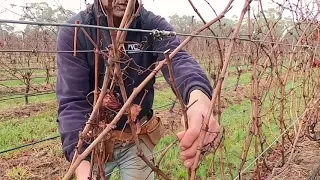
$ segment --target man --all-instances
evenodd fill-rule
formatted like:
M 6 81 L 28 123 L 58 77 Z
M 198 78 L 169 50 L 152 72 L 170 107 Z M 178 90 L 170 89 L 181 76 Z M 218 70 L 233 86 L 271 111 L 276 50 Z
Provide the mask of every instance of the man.
M 59 130 L 61 134 L 64 153 L 68 161 L 72 161 L 73 156 L 75 152 L 75 147 L 78 141 L 79 131 L 83 130 L 88 115 L 92 110 L 92 106 L 87 100 L 87 95 L 94 90 L 94 53 L 90 52 L 78 52 L 76 56 L 71 53 L 74 49 L 74 28 L 68 27 L 61 27 L 58 36 L 57 51 L 70 51 L 70 53 L 58 53 L 57 60 L 59 70 L 57 82 L 57 94 L 59 105 L 58 114 Z M 210 103 L 212 88 L 208 79 L 194 59 L 185 51 L 181 51 L 172 59 L 174 74 L 180 92 L 184 101 L 188 105 L 194 103 L 187 111 L 189 122 L 189 130 L 176 134 L 180 141 L 181 157 L 186 168 L 192 167 L 197 149 L 199 133 L 201 128 L 202 122 L 207 113 Z M 152 51 L 155 53 L 144 53 L 140 51 L 136 51 L 138 46 L 134 44 L 124 44 L 129 56 L 133 59 L 134 63 L 129 63 L 124 71 L 127 76 L 125 79 L 125 86 L 129 97 L 134 88 L 140 84 L 150 72 L 148 69 L 156 62 L 164 59 L 163 54 L 158 52 L 163 52 L 169 49 L 173 50 L 181 43 L 177 37 L 160 39 L 153 39 L 148 33 L 132 32 L 128 32 L 127 37 L 127 42 L 139 42 L 146 41 L 143 50 Z M 137 162 L 136 153 L 138 148 L 132 143 L 128 145 L 114 148 L 113 161 L 106 164 L 106 173 L 110 174 L 115 166 L 119 166 L 122 179 L 152 179 L 153 175 L 150 175 L 151 169 L 141 160 Z M 129 27 L 134 29 L 159 30 L 174 31 L 173 27 L 164 19 L 143 8 L 138 16 Z M 77 19 L 82 24 L 96 25 L 97 7 L 101 5 L 103 9 L 107 6 L 108 0 L 102 0 L 97 4 L 93 4 L 88 11 L 83 11 L 68 20 L 69 23 L 74 23 Z M 134 102 L 137 104 L 147 91 L 142 106 L 141 116 L 153 117 L 152 107 L 154 95 L 154 91 L 153 86 L 155 79 L 147 84 L 144 91 L 139 94 Z M 127 5 L 127 0 L 114 0 L 113 6 L 114 20 L 114 25 L 119 26 Z M 90 166 L 90 161 L 84 160 L 79 166 L 76 172 L 77 179 L 83 180 L 88 178 Z M 79 30 L 78 37 L 78 43 L 77 50 L 94 50 L 93 46 L 86 36 Z M 209 132 L 218 132 L 220 129 L 218 122 L 212 116 L 209 122 Z M 208 144 L 216 138 L 216 133 L 207 133 L 204 144 Z M 85 28 L 92 39 L 96 39 L 96 29 Z M 146 156 L 152 154 L 150 149 L 141 141 L 141 145 Z M 161 70 L 168 83 L 169 75 L 167 65 Z M 122 129 L 126 124 L 126 119 L 122 118 L 118 124 L 116 129 Z M 107 26 L 106 16 L 102 16 L 102 25 Z M 105 71 L 105 65 L 100 64 L 100 71 Z M 103 42 L 103 50 L 110 43 Z M 104 73 L 101 73 L 100 80 L 102 79 Z M 114 89 L 120 93 L 119 88 Z M 103 31 L 109 37 L 107 31 Z M 89 145 L 85 143 L 85 148 Z

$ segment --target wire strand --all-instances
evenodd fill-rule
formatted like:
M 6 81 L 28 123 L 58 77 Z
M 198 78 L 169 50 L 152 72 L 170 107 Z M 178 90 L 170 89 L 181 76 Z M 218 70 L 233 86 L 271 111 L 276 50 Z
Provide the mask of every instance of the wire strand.
M 61 136 L 59 135 L 51 137 L 50 137 L 42 140 L 31 143 L 25 144 L 15 147 L 11 148 L 6 150 L 0 151 L 0 154 L 3 154 L 4 153 L 13 151 L 19 149 L 26 147 L 32 146 L 40 143 L 56 139 L 57 138 Z
M 135 29 L 127 28 L 121 28 L 111 27 L 92 25 L 81 24 L 63 23 L 59 23 L 41 22 L 26 21 L 20 20 L 12 20 L 0 19 L 0 23 L 5 23 L 24 24 L 32 25 L 47 26 L 54 26 L 75 27 L 92 28 L 106 30 L 115 30 L 122 31 L 135 32 L 150 33 L 160 35 L 171 36 L 175 36 L 176 34 L 176 33 L 172 31 L 168 31 L 150 30 Z
M 12 151 L 26 147 L 41 143 L 42 142 L 43 142 L 55 139 L 59 137 L 60 137 L 60 135 L 56 135 L 58 136 L 55 136 L 48 138 L 38 141 L 31 143 L 20 145 L 6 150 L 0 151 L 0 155 L 1 154 Z M 173 102 L 167 104 L 160 106 L 159 106 L 153 109 L 156 110 L 166 107 L 170 107 L 168 106 L 172 105 Z
M 33 25 L 46 26 L 54 26 L 75 27 L 93 28 L 107 30 L 115 30 L 122 31 L 135 32 L 150 33 L 158 37 L 168 36 L 168 37 L 172 36 L 176 36 L 176 35 L 189 37 L 189 36 L 193 37 L 210 38 L 217 39 L 232 40 L 249 41 L 247 42 L 264 43 L 273 44 L 276 42 L 262 40 L 243 38 L 234 38 L 221 36 L 205 35 L 198 34 L 198 35 L 195 34 L 181 33 L 173 31 L 168 31 L 162 30 L 160 31 L 155 29 L 153 30 L 134 29 L 128 28 L 123 28 L 111 27 L 92 25 L 82 24 L 62 23 L 39 22 L 28 21 L 16 20 L 12 20 L 0 19 L 0 23 L 4 23 L 25 24 Z M 295 44 L 281 43 L 280 42 L 277 44 L 282 45 L 286 45 L 294 47 L 314 48 L 320 46 L 318 45 L 313 46 L 307 45 L 299 45 Z

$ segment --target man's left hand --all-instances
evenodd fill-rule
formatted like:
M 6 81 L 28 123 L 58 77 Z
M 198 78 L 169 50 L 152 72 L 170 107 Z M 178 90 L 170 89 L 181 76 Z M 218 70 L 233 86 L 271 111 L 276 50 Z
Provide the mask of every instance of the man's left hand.
M 180 142 L 180 147 L 182 151 L 181 154 L 181 158 L 184 162 L 184 166 L 187 168 L 191 168 L 194 162 L 199 142 L 200 133 L 203 121 L 206 116 L 210 106 L 210 100 L 201 90 L 195 90 L 191 92 L 188 106 L 190 106 L 187 111 L 188 121 L 188 129 L 185 131 L 179 132 L 177 135 Z M 220 126 L 216 120 L 211 113 L 211 115 L 208 126 L 209 128 L 204 140 L 204 146 L 215 141 L 214 144 L 218 143 L 220 135 L 219 134 L 221 130 Z M 184 120 L 182 116 L 182 124 Z M 195 103 L 192 105 L 190 104 Z

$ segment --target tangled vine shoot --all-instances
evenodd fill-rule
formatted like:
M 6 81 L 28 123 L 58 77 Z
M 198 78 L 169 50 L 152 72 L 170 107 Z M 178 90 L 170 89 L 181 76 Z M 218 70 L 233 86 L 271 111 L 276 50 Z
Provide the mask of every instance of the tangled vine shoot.
M 179 35 L 183 41 L 177 49 L 169 49 L 164 52 L 148 52 L 163 54 L 165 58 L 147 70 L 136 69 L 137 72 L 150 71 L 146 79 L 129 94 L 126 93 L 125 79 L 129 78 L 125 71 L 131 61 L 124 46 L 128 31 L 140 31 L 129 29 L 143 4 L 140 0 L 138 11 L 134 12 L 136 0 L 129 0 L 125 15 L 119 27 L 115 27 L 112 18 L 108 18 L 109 27 L 101 27 L 101 17 L 105 13 L 108 17 L 112 17 L 112 0 L 110 0 L 106 10 L 98 9 L 97 26 L 86 26 L 77 22 L 68 25 L 60 22 L 51 23 L 32 21 L 20 21 L 0 20 L 3 24 L 16 23 L 27 24 L 31 27 L 35 26 L 35 33 L 30 33 L 19 37 L 13 36 L 14 32 L 9 33 L 2 39 L 0 66 L 6 76 L 1 81 L 17 79 L 22 83 L 18 90 L 0 82 L 0 90 L 4 92 L 14 91 L 14 95 L 22 95 L 27 105 L 32 94 L 54 93 L 54 83 L 50 82 L 50 77 L 55 76 L 54 53 L 72 53 L 76 56 L 81 50 L 76 49 L 72 52 L 57 52 L 52 48 L 55 44 L 51 32 L 56 31 L 55 26 L 72 26 L 75 30 L 75 47 L 77 46 L 77 33 L 84 33 L 96 49 L 86 50 L 94 53 L 96 68 L 101 63 L 99 57 L 107 64 L 102 87 L 98 87 L 99 77 L 98 68 L 95 73 L 96 86 L 94 91 L 93 110 L 89 117 L 84 129 L 80 134 L 76 152 L 70 167 L 66 173 L 64 179 L 71 179 L 75 170 L 82 160 L 90 156 L 92 170 L 97 166 L 98 176 L 103 180 L 105 176 L 103 163 L 109 158 L 105 156 L 106 147 L 105 138 L 113 132 L 117 123 L 123 115 L 128 117 L 128 123 L 133 134 L 141 131 L 142 125 L 135 122 L 141 110 L 141 103 L 133 103 L 138 94 L 145 93 L 144 86 L 154 78 L 164 66 L 168 66 L 170 74 L 170 82 L 178 103 L 177 106 L 185 120 L 182 126 L 188 130 L 187 112 L 188 108 L 183 102 L 172 72 L 172 58 L 183 49 L 187 49 L 197 60 L 209 76 L 214 88 L 212 95 L 210 110 L 204 118 L 199 138 L 198 149 L 193 167 L 189 171 L 189 179 L 196 179 L 200 169 L 205 167 L 208 177 L 223 179 L 240 179 L 248 177 L 259 179 L 272 178 L 279 175 L 285 171 L 294 157 L 297 146 L 304 138 L 315 141 L 320 139 L 317 131 L 319 104 L 319 56 L 318 49 L 320 29 L 318 19 L 319 3 L 315 1 L 270 1 L 277 7 L 271 10 L 265 9 L 263 1 L 245 0 L 238 17 L 232 23 L 225 21 L 225 17 L 233 7 L 234 1 L 230 0 L 220 14 L 216 14 L 215 7 L 210 5 L 210 1 L 205 1 L 217 16 L 209 22 L 205 20 L 202 12 L 192 0 L 184 1 L 193 8 L 200 21 L 189 19 L 190 24 L 185 25 L 189 31 L 179 32 L 171 32 L 151 30 L 141 30 L 159 38 L 168 38 Z M 138 157 L 151 167 L 152 171 L 165 179 L 175 179 L 172 172 L 161 165 L 170 151 L 175 151 L 177 138 L 161 155 L 156 164 L 144 154 L 139 144 L 138 136 L 133 137 L 138 149 Z M 214 115 L 224 130 L 218 134 L 217 142 L 208 147 L 203 145 L 209 122 L 209 117 Z M 32 64 L 39 61 L 45 61 L 45 66 L 41 68 L 47 72 L 40 77 L 46 79 L 46 87 L 32 85 L 33 78 L 37 78 L 36 69 Z M 101 42 L 107 40 L 103 33 L 107 30 L 111 33 L 111 45 L 106 49 L 101 49 Z M 119 87 L 123 101 L 122 106 L 114 92 L 115 86 Z M 88 28 L 94 29 L 98 36 L 94 39 L 86 34 Z M 32 13 L 28 12 L 25 20 L 34 20 Z M 91 141 L 90 146 L 83 150 L 83 146 L 86 141 Z M 34 45 L 31 39 L 41 39 Z M 7 95 L 0 98 L 7 101 Z M 103 120 L 102 116 L 109 117 Z

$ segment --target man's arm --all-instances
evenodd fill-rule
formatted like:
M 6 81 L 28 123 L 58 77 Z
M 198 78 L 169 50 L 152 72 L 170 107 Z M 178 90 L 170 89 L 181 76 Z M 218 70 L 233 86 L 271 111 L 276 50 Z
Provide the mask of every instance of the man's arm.
M 210 99 L 212 94 L 212 87 L 208 78 L 200 66 L 190 54 L 184 50 L 181 50 L 177 55 L 172 58 L 172 63 L 174 75 L 176 82 L 180 92 L 185 104 L 188 104 L 190 97 L 190 93 L 194 90 L 199 90 L 209 97 Z M 177 48 L 180 44 L 180 39 L 177 37 L 170 38 L 165 38 L 162 40 L 155 40 L 153 44 L 153 50 L 158 51 L 165 51 L 169 49 L 172 51 Z M 151 29 L 155 29 L 169 31 L 174 31 L 174 28 L 163 18 L 158 17 L 154 27 Z M 169 77 L 170 79 L 168 68 L 169 67 L 165 66 L 162 68 L 162 72 L 167 82 L 170 84 Z M 165 59 L 164 54 L 157 54 L 157 61 Z
M 77 56 L 73 56 L 74 44 L 73 46 L 74 34 L 74 28 L 68 27 L 61 27 L 58 34 L 57 45 L 57 51 L 70 51 L 70 53 L 57 53 L 57 59 L 58 73 L 56 91 L 59 105 L 58 110 L 59 131 L 61 135 L 63 150 L 68 161 L 72 161 L 72 160 L 78 140 L 79 132 L 83 130 L 86 122 L 86 114 L 91 112 L 92 108 L 86 99 L 86 97 L 89 92 L 89 68 L 87 62 L 85 53 L 77 53 Z M 79 45 L 76 50 L 82 50 L 81 46 Z M 88 144 L 84 144 L 85 147 Z
M 209 80 L 204 72 L 196 61 L 185 51 L 181 50 L 176 56 L 172 58 L 172 63 L 175 79 L 180 92 L 185 103 L 189 106 L 196 101 L 187 111 L 188 121 L 189 128 L 185 131 L 179 132 L 177 136 L 180 142 L 181 153 L 180 155 L 185 167 L 190 168 L 194 163 L 196 154 L 200 140 L 199 136 L 202 125 L 202 122 L 206 116 L 211 103 L 210 101 L 213 91 Z M 216 144 L 220 138 L 216 138 L 221 129 L 218 123 L 211 113 L 207 131 L 204 141 L 205 145 L 214 141 L 214 139 Z M 155 41 L 153 45 L 155 51 L 164 51 L 168 49 L 173 50 L 180 45 L 179 39 L 175 37 L 168 40 Z M 158 21 L 158 25 L 154 28 L 159 30 L 174 31 L 174 28 L 163 18 Z M 168 69 L 166 65 L 162 70 L 164 76 L 170 85 Z M 164 59 L 164 55 L 160 54 L 158 56 L 158 60 Z M 182 116 L 182 122 L 184 121 Z

